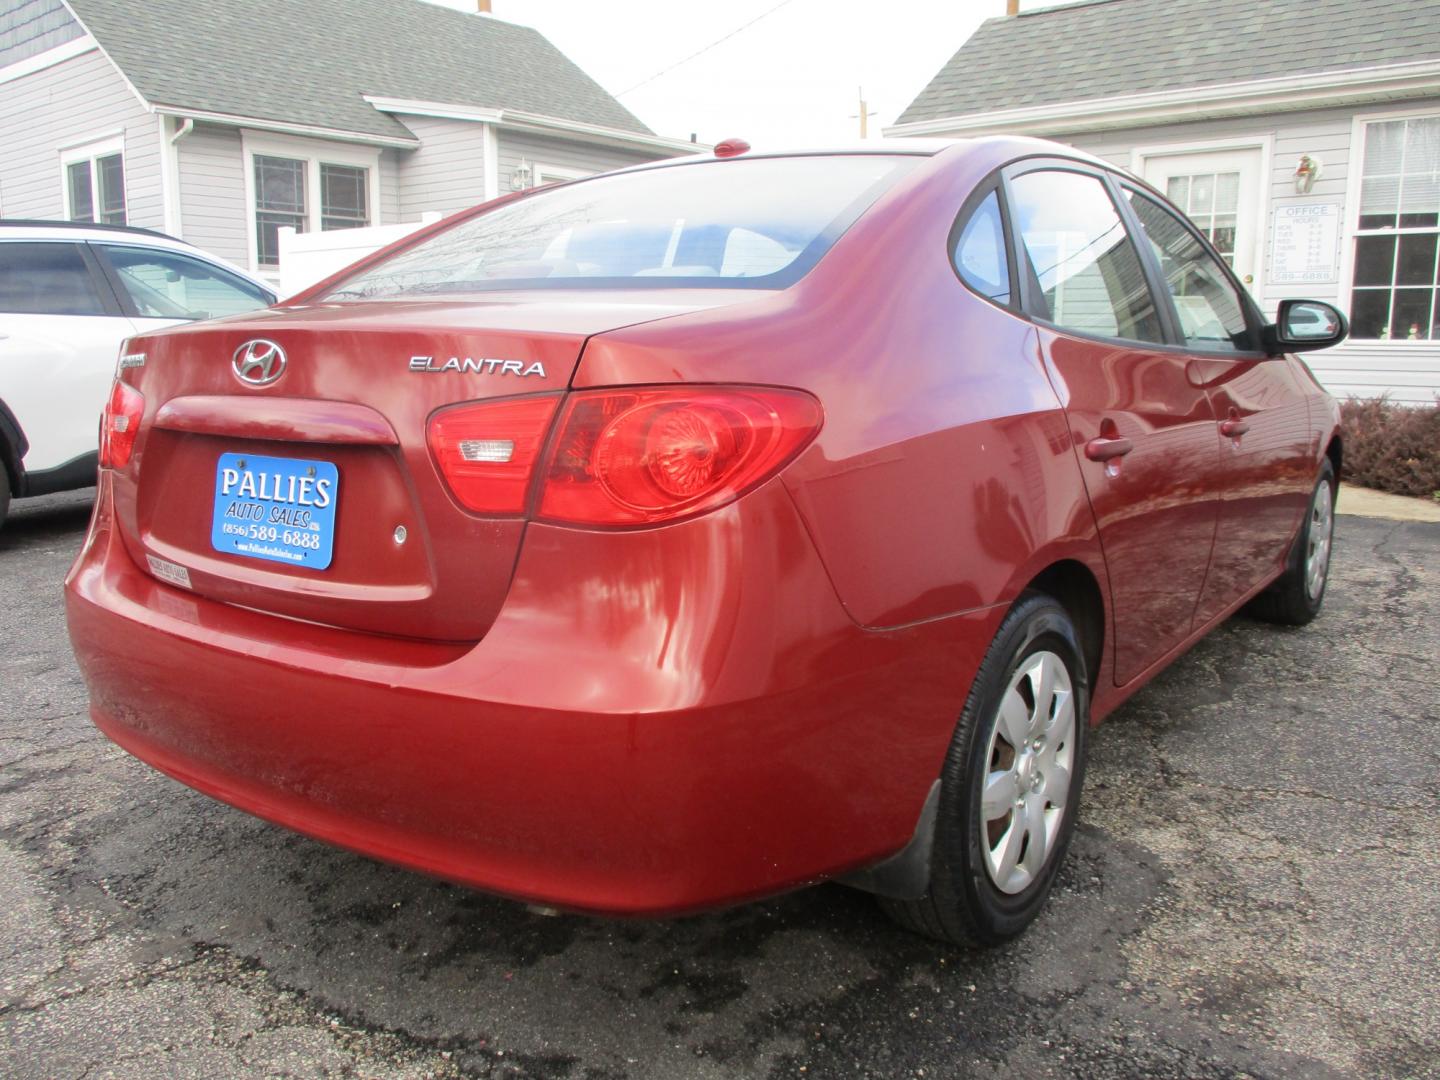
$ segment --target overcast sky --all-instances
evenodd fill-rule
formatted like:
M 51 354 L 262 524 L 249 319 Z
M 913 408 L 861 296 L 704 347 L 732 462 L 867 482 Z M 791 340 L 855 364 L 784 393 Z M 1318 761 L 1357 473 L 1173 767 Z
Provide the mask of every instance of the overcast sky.
M 701 4 L 679 0 L 492 0 L 495 17 L 536 28 L 659 134 L 684 138 L 695 132 L 703 143 L 740 135 L 756 145 L 817 145 L 858 138 L 858 89 L 863 85 L 869 104 L 871 138 L 878 138 L 883 125 L 890 124 L 986 17 L 1004 15 L 1004 0 L 748 0 Z M 651 82 L 646 80 L 761 16 L 758 22 Z M 475 10 L 474 0 L 431 0 L 464 10 Z

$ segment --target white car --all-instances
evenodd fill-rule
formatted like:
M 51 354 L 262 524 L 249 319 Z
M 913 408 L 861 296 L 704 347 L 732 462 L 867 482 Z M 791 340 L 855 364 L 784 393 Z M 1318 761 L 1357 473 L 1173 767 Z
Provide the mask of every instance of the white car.
M 85 487 L 94 483 L 98 446 L 98 424 L 116 369 L 119 346 L 128 337 L 181 322 L 235 314 L 269 306 L 277 299 L 271 287 L 240 269 L 163 234 L 131 227 L 44 221 L 0 220 L 0 526 L 4 521 L 11 499 Z

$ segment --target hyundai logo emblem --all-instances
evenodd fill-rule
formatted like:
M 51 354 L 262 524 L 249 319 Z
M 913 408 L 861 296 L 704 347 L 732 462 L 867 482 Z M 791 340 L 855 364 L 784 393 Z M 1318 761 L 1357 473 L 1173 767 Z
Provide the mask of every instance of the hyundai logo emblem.
M 287 361 L 284 349 L 275 342 L 263 339 L 255 339 L 242 344 L 233 354 L 232 367 L 237 378 L 248 385 L 258 387 L 274 383 L 284 372 Z

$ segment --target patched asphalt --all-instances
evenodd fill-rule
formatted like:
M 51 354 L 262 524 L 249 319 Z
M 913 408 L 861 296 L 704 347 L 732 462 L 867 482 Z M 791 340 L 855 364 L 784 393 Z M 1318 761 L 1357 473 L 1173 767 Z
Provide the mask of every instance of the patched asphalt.
M 89 497 L 85 492 L 16 503 L 0 540 L 0 1075 L 8 1077 L 526 1077 L 583 1080 L 763 1077 L 1440 1077 L 1440 525 L 1339 517 L 1332 586 L 1323 617 L 1306 629 L 1282 630 L 1239 617 L 1222 626 L 1113 717 L 1093 737 L 1080 829 L 1050 906 L 1024 939 L 1001 951 L 977 953 L 940 946 L 891 927 L 869 897 L 831 885 L 712 915 L 660 924 L 548 917 L 288 834 L 187 790 L 117 750 L 93 729 L 64 631 L 60 581 L 83 536 Z

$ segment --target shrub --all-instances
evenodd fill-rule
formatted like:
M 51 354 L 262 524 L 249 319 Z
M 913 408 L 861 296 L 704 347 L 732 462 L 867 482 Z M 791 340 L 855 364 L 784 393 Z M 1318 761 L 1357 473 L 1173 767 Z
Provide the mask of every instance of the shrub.
M 1349 483 L 1403 495 L 1440 499 L 1440 401 L 1431 406 L 1407 406 L 1395 404 L 1382 397 L 1371 399 L 1350 399 L 1342 403 L 1343 479 Z

